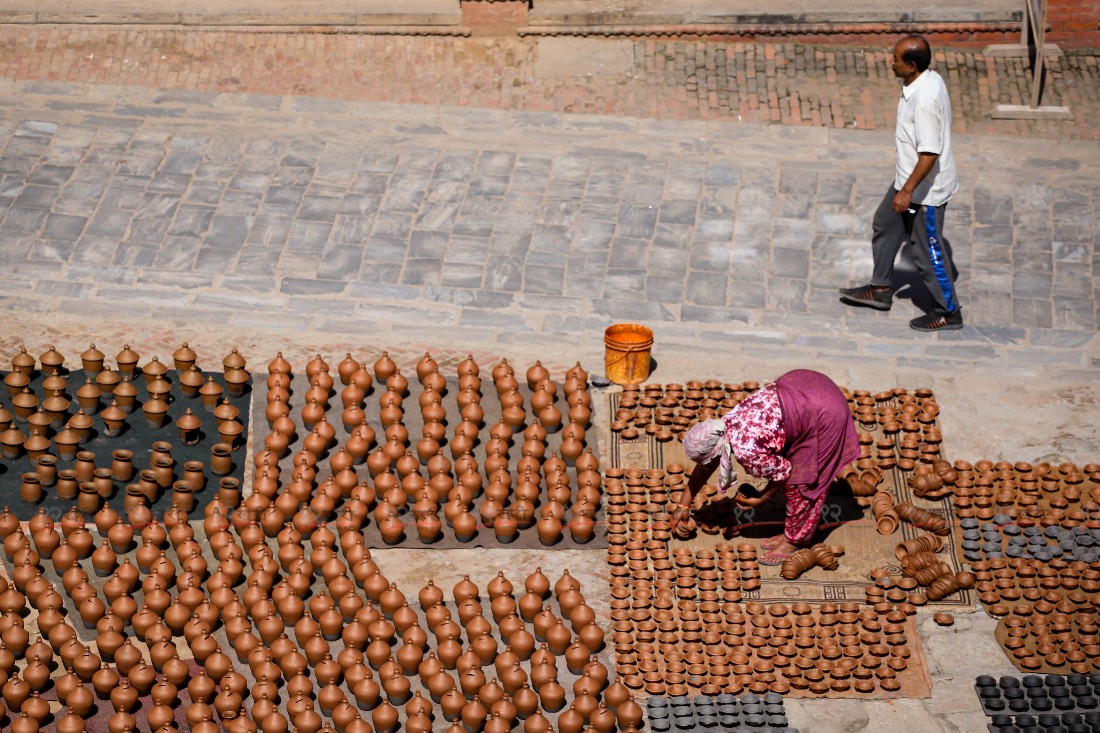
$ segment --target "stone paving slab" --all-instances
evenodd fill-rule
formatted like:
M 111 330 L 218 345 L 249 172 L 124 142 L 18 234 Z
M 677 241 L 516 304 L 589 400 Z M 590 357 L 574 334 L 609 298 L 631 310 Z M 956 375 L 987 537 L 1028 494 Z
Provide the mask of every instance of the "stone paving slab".
M 820 356 L 885 359 L 895 364 L 989 365 L 1087 371 L 1097 366 L 1096 208 L 1100 181 L 1086 161 L 1100 158 L 1100 143 L 1079 142 L 1070 155 L 1056 143 L 958 136 L 962 188 L 949 210 L 946 230 L 956 253 L 967 329 L 930 336 L 913 336 L 905 324 L 923 297 L 911 268 L 899 268 L 905 287 L 890 314 L 851 309 L 837 302 L 835 288 L 865 279 L 870 268 L 868 220 L 892 172 L 891 136 L 876 132 L 545 114 L 345 102 L 336 110 L 311 111 L 302 99 L 159 91 L 131 87 L 2 82 L 0 86 L 0 257 L 3 306 L 65 313 L 120 304 L 137 316 L 244 324 L 257 312 L 322 331 L 391 331 L 412 324 L 473 327 L 498 344 L 532 333 L 591 331 L 616 320 L 642 321 L 670 340 L 721 339 L 758 354 L 795 348 Z M 61 102 L 95 103 L 92 112 Z

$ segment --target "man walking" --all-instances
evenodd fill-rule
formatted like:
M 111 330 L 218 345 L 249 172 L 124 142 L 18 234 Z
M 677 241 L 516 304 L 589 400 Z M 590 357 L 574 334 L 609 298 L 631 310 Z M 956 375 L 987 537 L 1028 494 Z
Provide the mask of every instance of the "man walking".
M 932 312 L 910 321 L 910 327 L 919 331 L 953 330 L 963 328 L 963 319 L 954 284 L 955 272 L 949 245 L 942 235 L 946 205 L 959 186 L 951 142 L 951 103 L 944 81 L 936 71 L 930 69 L 931 49 L 922 36 L 909 36 L 898 42 L 893 51 L 892 70 L 904 83 L 898 106 L 895 138 L 897 155 L 895 180 L 874 214 L 872 239 L 873 273 L 870 283 L 859 287 L 840 289 L 841 302 L 888 311 L 892 304 L 892 279 L 895 259 L 903 242 L 910 242 L 915 263 L 937 306 Z

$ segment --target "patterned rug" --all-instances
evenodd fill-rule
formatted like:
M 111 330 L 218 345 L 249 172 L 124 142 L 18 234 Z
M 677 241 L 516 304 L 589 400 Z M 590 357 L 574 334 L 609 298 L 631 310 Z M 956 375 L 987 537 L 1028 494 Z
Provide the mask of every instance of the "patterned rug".
M 822 531 L 815 540 L 845 548 L 837 570 L 813 568 L 794 581 L 781 578 L 780 567 L 761 566 L 760 588 L 743 591 L 746 598 L 766 602 L 866 601 L 866 586 L 873 581 L 872 570 L 881 569 L 896 577 L 902 573 L 895 551 L 898 544 L 927 533 L 903 521 L 891 535 L 879 534 L 871 508 L 862 506 L 844 481 L 837 481 L 830 493 L 825 509 Z M 857 421 L 864 453 L 859 462 L 860 468 L 877 468 L 883 476 L 877 489 L 891 494 L 894 504 L 906 502 L 946 519 L 950 529 L 956 525 L 951 499 L 932 499 L 917 496 L 908 483 L 918 466 L 931 461 L 904 457 L 909 455 L 942 457 L 936 421 L 919 422 L 919 431 L 907 432 L 889 424 L 890 409 L 902 406 L 897 397 L 912 394 L 908 389 L 872 395 L 866 392 L 852 392 L 854 410 L 860 406 L 858 400 L 870 398 L 874 412 Z M 669 400 L 667 385 L 656 402 L 673 412 L 667 433 L 646 425 L 633 437 L 624 437 L 637 422 L 641 398 L 631 404 L 629 392 L 609 394 L 609 411 L 625 428 L 617 431 L 613 422 L 607 465 L 622 468 L 682 470 L 686 478 L 694 464 L 685 456 L 676 428 L 682 433 L 695 419 L 703 419 L 703 409 L 682 407 L 687 399 Z M 681 547 L 706 550 L 724 541 L 751 543 L 758 548 L 760 540 L 783 532 L 783 506 L 770 503 L 754 512 L 740 510 L 731 499 L 711 492 L 694 516 L 702 524 L 695 536 L 687 540 L 669 539 L 669 551 Z M 756 383 L 723 386 L 717 390 L 698 390 L 712 395 L 714 416 L 722 414 Z M 974 592 L 963 589 L 929 606 L 956 609 L 974 606 Z M 955 573 L 963 570 L 960 546 L 948 538 L 938 556 Z M 906 436 L 916 433 L 921 436 L 916 449 L 902 447 Z M 926 404 L 934 404 L 934 396 L 923 390 L 919 392 Z M 761 488 L 762 482 L 749 476 L 746 483 Z M 624 420 L 625 410 L 634 412 L 635 421 Z M 720 391 L 727 397 L 715 400 Z

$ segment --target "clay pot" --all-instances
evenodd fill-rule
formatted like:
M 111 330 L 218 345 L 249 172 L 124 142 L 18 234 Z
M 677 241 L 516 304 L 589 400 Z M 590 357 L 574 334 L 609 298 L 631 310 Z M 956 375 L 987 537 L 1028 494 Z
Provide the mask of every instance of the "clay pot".
M 177 420 L 177 427 L 180 437 L 182 443 L 187 446 L 196 445 L 200 440 L 202 422 L 200 418 L 193 413 L 190 408 L 186 408 L 184 415 Z
M 485 721 L 488 716 L 488 711 L 485 706 L 476 695 L 469 702 L 464 705 L 461 712 L 461 720 L 468 730 L 476 731 L 480 731 L 484 725 Z
M 0 449 L 3 453 L 3 457 L 7 460 L 15 460 L 23 453 L 23 446 L 27 438 L 16 426 L 12 426 L 0 433 Z
M 536 530 L 543 545 L 550 546 L 555 544 L 560 541 L 562 534 L 562 523 L 559 518 L 551 514 L 545 514 L 536 524 Z
M 372 711 L 371 715 L 374 728 L 382 733 L 394 733 L 398 727 L 398 712 L 396 708 L 388 702 L 384 701 Z

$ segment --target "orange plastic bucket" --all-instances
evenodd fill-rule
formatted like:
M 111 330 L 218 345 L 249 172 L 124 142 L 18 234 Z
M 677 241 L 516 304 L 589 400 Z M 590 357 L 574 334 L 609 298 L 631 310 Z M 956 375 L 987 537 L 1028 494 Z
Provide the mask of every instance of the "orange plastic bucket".
M 643 383 L 650 374 L 651 349 L 654 341 L 652 329 L 638 324 L 616 324 L 607 328 L 604 335 L 606 376 L 610 381 L 622 385 Z

